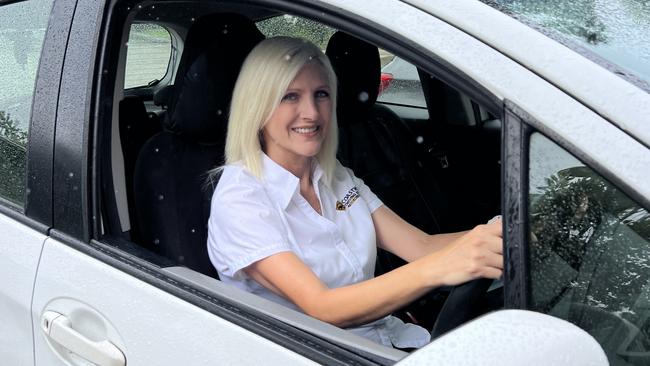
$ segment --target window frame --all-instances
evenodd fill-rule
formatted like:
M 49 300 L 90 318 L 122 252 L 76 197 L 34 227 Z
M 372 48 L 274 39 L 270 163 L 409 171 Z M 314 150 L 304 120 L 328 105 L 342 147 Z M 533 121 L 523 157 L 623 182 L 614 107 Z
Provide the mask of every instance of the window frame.
M 529 309 L 531 292 L 530 293 L 529 236 L 529 180 L 530 138 L 533 133 L 540 133 L 575 157 L 596 173 L 600 175 L 642 207 L 649 211 L 650 200 L 642 196 L 625 182 L 623 178 L 606 169 L 592 157 L 584 152 L 580 146 L 546 127 L 544 123 L 536 119 L 507 98 L 504 102 L 504 120 L 502 161 L 504 165 L 502 190 L 504 217 L 504 262 L 505 302 L 506 308 Z

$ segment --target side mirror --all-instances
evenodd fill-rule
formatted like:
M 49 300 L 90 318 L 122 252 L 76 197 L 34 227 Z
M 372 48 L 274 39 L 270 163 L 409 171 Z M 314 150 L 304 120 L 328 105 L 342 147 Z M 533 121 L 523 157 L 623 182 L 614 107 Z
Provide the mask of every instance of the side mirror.
M 543 366 L 588 365 L 592 366 L 609 365 L 607 357 L 602 348 L 593 337 L 583 330 L 564 320 L 544 314 L 522 310 L 500 310 L 486 315 L 469 322 L 442 336 L 400 361 L 397 365 L 404 366 L 427 365 L 454 365 Z

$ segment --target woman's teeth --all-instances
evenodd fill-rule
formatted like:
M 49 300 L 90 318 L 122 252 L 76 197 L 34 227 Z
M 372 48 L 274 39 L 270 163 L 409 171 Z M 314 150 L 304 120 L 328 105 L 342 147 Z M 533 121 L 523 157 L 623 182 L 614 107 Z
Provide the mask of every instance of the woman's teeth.
M 307 134 L 312 133 L 318 130 L 319 128 L 319 126 L 313 126 L 315 127 L 305 128 L 293 128 L 292 130 L 298 133 L 303 134 Z

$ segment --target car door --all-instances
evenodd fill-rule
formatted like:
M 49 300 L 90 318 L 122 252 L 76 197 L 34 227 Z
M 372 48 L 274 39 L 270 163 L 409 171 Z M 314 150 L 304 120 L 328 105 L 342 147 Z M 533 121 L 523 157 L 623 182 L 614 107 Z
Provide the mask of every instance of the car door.
M 223 307 L 212 306 L 212 313 L 195 304 L 207 301 L 186 289 L 185 294 L 165 292 L 176 285 L 172 279 L 162 277 L 141 261 L 136 263 L 126 254 L 106 250 L 102 244 L 89 239 L 92 222 L 101 218 L 91 216 L 89 208 L 93 197 L 88 178 L 94 172 L 86 168 L 95 150 L 87 121 L 93 112 L 92 89 L 95 71 L 95 55 L 100 46 L 99 29 L 104 9 L 103 2 L 81 0 L 75 5 L 73 22 L 66 33 L 69 37 L 60 78 L 61 82 L 56 112 L 56 130 L 52 129 L 55 139 L 52 178 L 53 204 L 52 227 L 47 237 L 41 234 L 12 244 L 20 245 L 29 240 L 34 256 L 31 267 L 31 278 L 25 276 L 23 292 L 34 290 L 31 321 L 23 315 L 21 331 L 34 327 L 34 365 L 81 365 L 89 362 L 108 365 L 135 365 L 222 364 L 313 364 L 310 360 L 286 348 L 259 335 L 265 328 L 252 326 L 264 319 Z M 23 301 L 28 308 L 30 293 L 23 293 Z M 17 239 L 22 228 L 14 228 L 13 238 Z M 46 37 L 58 38 L 60 34 L 48 31 Z M 26 335 L 25 345 L 31 345 L 31 332 Z M 33 277 L 36 262 L 39 266 L 35 281 Z M 32 355 L 28 348 L 24 355 Z M 213 311 L 221 311 L 219 317 Z
M 53 124 L 54 114 L 47 114 L 43 104 L 33 103 L 34 95 L 44 94 L 38 91 L 42 83 L 37 78 L 40 58 L 51 53 L 57 42 L 44 41 L 50 15 L 55 11 L 51 0 L 0 3 L 0 104 L 0 276 L 3 280 L 0 289 L 0 311 L 3 323 L 0 329 L 0 357 L 4 364 L 19 365 L 33 365 L 33 338 L 31 318 L 31 302 L 33 286 L 41 252 L 49 226 L 47 215 L 41 216 L 32 209 L 38 201 L 47 206 L 49 200 L 47 184 L 42 186 L 40 192 L 31 192 L 27 183 L 28 156 L 32 156 L 31 169 L 43 169 L 51 164 L 51 154 L 36 156 L 30 146 L 35 143 L 47 144 L 48 137 L 36 134 L 29 121 L 39 120 L 45 124 Z M 52 55 L 50 67 L 55 71 L 61 59 Z M 64 15 L 60 22 L 67 22 Z

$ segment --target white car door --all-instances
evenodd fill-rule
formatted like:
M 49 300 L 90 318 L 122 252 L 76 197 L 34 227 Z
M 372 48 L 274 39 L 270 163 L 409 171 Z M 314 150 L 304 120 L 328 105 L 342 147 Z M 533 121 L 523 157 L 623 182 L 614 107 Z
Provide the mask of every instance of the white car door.
M 37 71 L 52 2 L 48 0 L 30 1 L 0 4 L 0 90 L 0 279 L 0 311 L 2 322 L 0 329 L 0 358 L 5 365 L 33 365 L 33 337 L 30 311 L 33 287 L 42 246 L 46 238 L 47 226 L 26 214 L 26 202 L 28 198 L 26 190 L 27 140 Z

